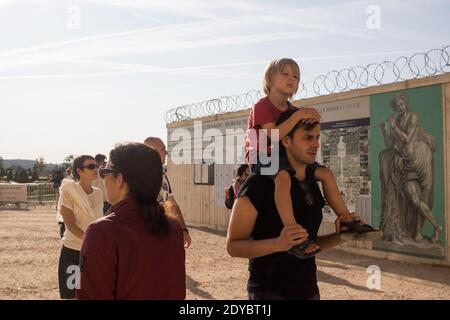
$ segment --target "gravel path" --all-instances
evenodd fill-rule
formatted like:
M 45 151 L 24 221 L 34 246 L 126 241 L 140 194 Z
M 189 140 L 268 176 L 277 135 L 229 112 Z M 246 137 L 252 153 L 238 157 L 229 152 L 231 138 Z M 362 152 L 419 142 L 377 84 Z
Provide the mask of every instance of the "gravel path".
M 337 249 L 321 253 L 317 258 L 319 285 L 322 299 L 450 299 L 450 268 L 402 263 L 356 255 Z M 0 299 L 58 299 L 57 272 L 58 249 L 59 245 L 58 229 L 55 219 L 54 209 L 47 206 L 21 211 L 0 210 Z M 190 228 L 193 241 L 191 248 L 187 252 L 187 299 L 246 299 L 247 260 L 229 257 L 225 250 L 225 233 L 201 228 Z M 368 289 L 366 284 L 368 279 L 367 266 L 377 265 L 381 271 L 381 281 L 379 290 Z

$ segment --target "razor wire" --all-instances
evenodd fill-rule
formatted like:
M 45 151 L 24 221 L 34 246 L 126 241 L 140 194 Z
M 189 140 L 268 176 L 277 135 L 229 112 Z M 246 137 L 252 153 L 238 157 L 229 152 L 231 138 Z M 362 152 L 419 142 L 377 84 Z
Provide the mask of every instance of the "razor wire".
M 338 70 L 333 70 L 325 74 L 317 76 L 314 80 L 300 83 L 298 93 L 293 99 L 301 99 L 364 88 L 402 81 L 409 80 L 446 73 L 450 71 L 450 44 L 446 46 L 407 56 L 401 56 L 392 61 L 387 60 L 377 63 L 371 63 L 364 66 L 355 66 Z M 165 115 L 166 124 L 191 119 L 243 110 L 250 108 L 265 95 L 261 90 L 253 90 L 239 95 L 220 97 L 199 102 L 180 106 L 167 111 Z

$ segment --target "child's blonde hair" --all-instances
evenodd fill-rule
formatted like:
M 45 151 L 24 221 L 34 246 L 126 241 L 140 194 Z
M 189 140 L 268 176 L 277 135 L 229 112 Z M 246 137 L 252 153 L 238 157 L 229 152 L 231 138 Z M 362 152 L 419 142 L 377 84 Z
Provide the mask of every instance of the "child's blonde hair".
M 276 73 L 282 73 L 285 66 L 290 65 L 293 69 L 297 71 L 298 76 L 300 79 L 300 69 L 296 61 L 292 59 L 288 58 L 283 58 L 279 59 L 276 59 L 269 63 L 266 67 L 264 75 L 263 84 L 264 91 L 267 96 L 270 92 L 271 83 L 273 78 Z M 291 98 L 298 90 L 298 85 L 296 89 Z

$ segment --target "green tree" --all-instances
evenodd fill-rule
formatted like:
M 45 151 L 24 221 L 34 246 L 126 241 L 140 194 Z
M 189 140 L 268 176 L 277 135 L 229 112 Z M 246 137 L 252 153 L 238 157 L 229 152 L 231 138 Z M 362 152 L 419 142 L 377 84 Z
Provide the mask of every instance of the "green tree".
M 14 180 L 15 182 L 19 182 L 21 171 L 24 170 L 21 166 L 17 166 L 15 169 L 14 176 Z
M 64 173 L 67 169 L 72 167 L 74 159 L 75 158 L 73 154 L 71 154 L 64 158 L 63 165 L 62 163 L 63 169 Z
M 31 180 L 34 181 L 38 181 L 39 179 L 39 175 L 38 171 L 37 164 L 35 163 L 32 170 Z
M 46 166 L 44 160 L 44 158 L 40 157 L 42 158 L 36 159 L 36 163 L 35 164 L 37 168 L 38 174 L 41 175 L 42 175 L 42 174 L 45 170 Z
M 9 182 L 14 180 L 13 174 L 11 169 L 9 167 L 9 171 L 7 168 L 7 181 Z
M 52 176 L 56 175 L 57 174 L 61 171 L 64 172 L 63 167 L 64 166 L 59 166 L 57 163 L 54 168 L 51 172 Z
M 16 173 L 16 182 L 21 183 L 27 183 L 29 182 L 29 178 L 27 172 L 27 170 L 23 168 L 20 168 Z

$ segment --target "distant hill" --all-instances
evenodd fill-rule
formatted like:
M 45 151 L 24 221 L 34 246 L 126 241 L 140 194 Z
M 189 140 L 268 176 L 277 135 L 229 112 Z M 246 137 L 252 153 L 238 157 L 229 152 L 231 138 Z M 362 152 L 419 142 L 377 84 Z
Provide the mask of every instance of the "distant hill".
M 35 163 L 35 160 L 14 159 L 13 159 L 3 159 L 4 167 L 7 168 L 13 166 L 11 165 L 20 166 L 26 169 L 32 169 Z M 56 167 L 57 166 L 61 166 L 61 164 L 58 164 L 46 163 L 46 166 L 45 171 L 49 172 L 53 171 Z

